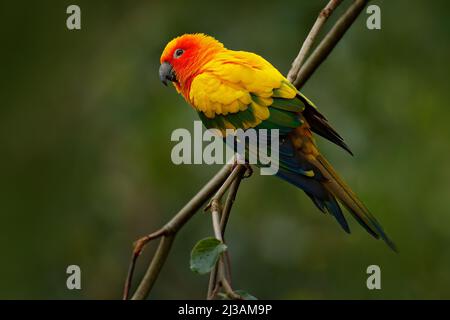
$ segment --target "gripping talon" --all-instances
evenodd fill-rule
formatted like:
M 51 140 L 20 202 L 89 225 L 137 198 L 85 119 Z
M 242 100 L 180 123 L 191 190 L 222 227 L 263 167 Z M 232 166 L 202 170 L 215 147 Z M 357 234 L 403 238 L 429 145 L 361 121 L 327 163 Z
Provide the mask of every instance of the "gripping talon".
M 243 178 L 248 178 L 252 176 L 253 174 L 253 169 L 250 164 L 247 163 L 245 164 L 246 170 L 244 174 Z

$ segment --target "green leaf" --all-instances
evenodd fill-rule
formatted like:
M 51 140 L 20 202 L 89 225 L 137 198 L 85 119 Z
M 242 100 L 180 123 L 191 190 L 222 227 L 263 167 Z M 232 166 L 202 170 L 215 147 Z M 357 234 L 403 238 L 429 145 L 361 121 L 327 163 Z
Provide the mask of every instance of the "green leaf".
M 247 292 L 243 290 L 235 290 L 235 293 L 239 295 L 245 300 L 258 300 L 257 298 Z
M 217 296 L 220 297 L 221 300 L 230 300 L 230 299 L 227 294 L 223 293 L 218 293 Z
M 243 290 L 235 290 L 234 292 L 240 296 L 243 300 L 258 300 L 257 298 L 247 292 Z M 216 295 L 222 299 L 220 300 L 230 300 L 230 297 L 225 293 L 219 293 Z
M 196 273 L 203 274 L 209 273 L 214 267 L 218 260 L 220 256 L 228 247 L 218 239 L 211 237 L 200 240 L 196 245 L 195 245 L 191 253 L 190 266 L 191 270 Z

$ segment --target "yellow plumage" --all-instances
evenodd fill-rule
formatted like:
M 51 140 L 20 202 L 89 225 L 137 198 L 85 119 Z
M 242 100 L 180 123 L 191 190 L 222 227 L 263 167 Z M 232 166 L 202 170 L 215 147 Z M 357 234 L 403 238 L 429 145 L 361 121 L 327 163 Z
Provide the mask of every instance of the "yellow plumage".
M 254 110 L 255 123 L 247 123 L 248 127 L 253 127 L 270 117 L 269 107 L 273 103 L 274 91 L 276 89 L 276 97 L 291 99 L 296 96 L 297 91 L 276 68 L 260 56 L 249 52 L 235 51 L 225 49 L 202 67 L 202 73 L 195 77 L 192 82 L 189 94 L 189 99 L 193 107 L 198 111 L 202 112 L 209 118 L 213 118 L 217 115 L 224 115 L 246 110 L 251 104 Z M 258 98 L 256 103 L 252 97 L 252 95 Z

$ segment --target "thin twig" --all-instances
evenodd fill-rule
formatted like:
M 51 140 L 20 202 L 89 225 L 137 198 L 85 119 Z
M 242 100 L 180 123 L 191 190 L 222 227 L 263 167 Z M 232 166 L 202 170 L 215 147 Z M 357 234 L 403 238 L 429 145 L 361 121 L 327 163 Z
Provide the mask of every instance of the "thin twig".
M 227 179 L 211 200 L 205 210 L 212 208 L 213 224 L 216 223 L 217 225 L 214 229 L 216 234 L 216 230 L 220 230 L 220 238 L 217 233 L 215 237 L 223 241 L 226 222 L 230 213 L 231 207 L 241 180 L 247 169 L 246 165 L 240 164 L 236 164 L 231 175 Z M 217 287 L 217 265 L 211 270 L 207 293 L 207 299 L 212 299 L 215 295 Z M 220 201 L 226 191 L 230 186 L 230 190 L 226 200 L 224 209 L 220 216 L 220 222 L 216 221 L 218 218 L 213 207 L 216 206 L 220 206 Z M 228 279 L 231 283 L 231 266 L 229 252 L 225 251 L 226 274 Z M 224 215 L 227 217 L 224 222 Z M 229 198 L 231 194 L 233 198 Z
M 209 210 L 214 200 L 220 200 L 236 178 L 237 178 L 246 167 L 242 164 L 236 164 L 232 172 L 228 177 L 205 208 L 204 211 L 205 211 Z
M 231 186 L 224 205 L 221 218 L 220 224 L 220 228 L 222 233 L 222 237 L 224 237 L 225 232 L 228 221 L 232 206 L 233 206 L 239 186 L 245 173 L 245 171 L 241 172 L 233 182 Z
M 210 275 L 208 286 L 207 297 L 206 295 L 207 300 L 211 300 L 216 296 L 217 286 L 216 287 L 217 279 L 217 266 L 214 266 L 214 267 L 211 272 Z
M 168 255 L 174 240 L 176 234 L 170 234 L 172 235 L 164 236 L 160 241 L 160 243 L 156 252 L 141 282 L 131 300 L 141 300 L 145 299 L 153 286 L 163 266 Z
M 223 242 L 222 234 L 220 228 L 220 217 L 221 215 L 220 200 L 214 199 L 211 208 L 212 214 L 211 212 L 212 217 L 214 234 L 216 238 L 222 242 Z
M 220 227 L 221 212 L 220 203 L 220 198 L 217 198 L 217 193 L 213 198 L 210 206 L 211 210 L 212 221 L 214 234 L 217 239 L 218 239 L 223 243 L 222 233 Z M 210 300 L 214 298 L 218 289 L 217 284 L 220 279 L 218 276 L 218 264 L 221 263 L 222 255 L 216 265 L 211 270 L 209 282 L 208 286 L 207 299 Z
M 132 258 L 130 263 L 129 272 L 125 283 L 124 298 L 128 296 L 137 259 L 146 244 L 150 241 L 155 238 L 155 234 L 164 238 L 160 241 L 160 245 L 151 262 L 144 277 L 141 281 L 132 299 L 145 299 L 153 285 L 158 275 L 160 270 L 166 259 L 175 235 L 178 231 L 201 207 L 212 195 L 216 193 L 232 172 L 233 165 L 227 164 L 185 205 L 164 227 L 152 234 L 144 237 L 135 242 Z
M 301 88 L 327 57 L 353 23 L 364 8 L 369 0 L 355 0 L 353 4 L 348 9 L 339 19 L 333 27 L 324 38 L 308 59 L 301 69 L 296 77 L 296 79 L 293 83 L 297 88 Z
M 225 232 L 230 215 L 232 206 L 233 206 L 237 193 L 240 184 L 242 180 L 245 176 L 248 170 L 248 168 L 245 170 L 241 170 L 240 174 L 236 178 L 231 185 L 223 208 L 221 217 L 220 226 L 223 241 L 225 242 Z M 230 255 L 228 249 L 225 253 L 225 259 L 224 259 L 226 275 L 231 286 L 232 283 L 231 260 Z
M 239 185 L 247 170 L 247 167 L 243 165 L 237 165 L 233 172 L 227 180 L 233 177 L 227 197 L 225 201 L 225 205 L 222 210 L 220 201 L 224 194 L 223 187 L 218 191 L 211 201 L 210 207 L 212 216 L 213 226 L 215 237 L 224 243 L 224 236 L 225 230 L 231 210 Z M 231 269 L 230 256 L 228 250 L 220 257 L 217 265 L 212 269 L 210 276 L 208 288 L 207 299 L 213 299 L 215 296 L 220 284 L 224 281 L 231 287 Z M 222 275 L 219 274 L 219 264 L 223 264 L 223 270 Z
M 325 23 L 334 10 L 339 6 L 342 0 L 330 0 L 326 6 L 319 14 L 315 22 L 303 44 L 296 59 L 293 61 L 292 66 L 287 76 L 287 78 L 290 82 L 294 83 L 303 64 L 313 44 L 315 39 L 318 35 L 322 27 Z
M 134 243 L 134 247 L 132 253 L 132 257 L 131 257 L 128 271 L 127 276 L 125 283 L 123 295 L 123 299 L 126 300 L 128 299 L 131 286 L 132 279 L 134 272 L 137 259 L 140 255 L 145 245 L 152 240 L 156 239 L 163 236 L 168 232 L 164 227 L 159 230 L 153 233 L 143 237 L 139 239 Z
M 219 273 L 221 276 L 221 278 L 220 283 L 225 292 L 228 296 L 230 298 L 236 300 L 243 300 L 243 298 L 233 290 L 231 286 L 224 275 L 223 267 L 223 263 L 222 265 L 219 265 Z

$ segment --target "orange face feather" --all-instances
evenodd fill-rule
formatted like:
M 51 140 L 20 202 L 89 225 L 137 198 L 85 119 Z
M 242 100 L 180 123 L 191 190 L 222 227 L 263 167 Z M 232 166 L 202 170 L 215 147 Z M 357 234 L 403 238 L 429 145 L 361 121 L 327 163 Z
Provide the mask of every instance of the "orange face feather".
M 185 34 L 170 41 L 165 48 L 160 59 L 161 64 L 169 64 L 173 71 L 175 79 L 174 83 L 178 91 L 182 93 L 186 99 L 189 95 L 190 85 L 195 76 L 202 72 L 202 67 L 213 58 L 216 53 L 226 50 L 222 44 L 212 37 L 202 34 Z

